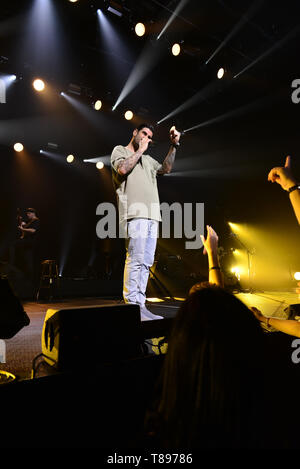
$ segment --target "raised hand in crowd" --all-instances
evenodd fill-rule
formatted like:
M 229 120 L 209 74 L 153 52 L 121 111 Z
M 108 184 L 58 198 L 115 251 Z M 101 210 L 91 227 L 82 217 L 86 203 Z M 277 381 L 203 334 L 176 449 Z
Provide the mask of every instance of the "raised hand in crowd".
M 289 193 L 290 200 L 292 205 L 299 224 L 300 224 L 300 184 L 293 175 L 291 169 L 291 157 L 287 155 L 284 167 L 275 167 L 271 169 L 268 175 L 268 180 L 273 183 L 275 182 L 279 184 L 283 189 Z

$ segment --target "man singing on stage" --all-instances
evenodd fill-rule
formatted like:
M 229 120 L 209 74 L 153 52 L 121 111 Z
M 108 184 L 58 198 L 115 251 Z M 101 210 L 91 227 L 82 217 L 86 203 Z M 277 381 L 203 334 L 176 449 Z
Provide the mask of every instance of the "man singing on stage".
M 153 314 L 145 307 L 146 291 L 150 268 L 153 264 L 157 240 L 158 224 L 161 220 L 160 207 L 156 176 L 170 173 L 175 159 L 176 150 L 179 145 L 180 134 L 173 126 L 170 131 L 170 148 L 162 164 L 158 162 L 146 153 L 149 144 L 152 140 L 154 130 L 152 126 L 145 123 L 134 129 L 132 138 L 126 147 L 119 145 L 114 148 L 111 157 L 112 173 L 114 186 L 117 194 L 120 226 L 125 229 L 127 234 L 126 245 L 126 258 L 124 271 L 123 298 L 126 303 L 136 304 L 140 306 L 142 320 L 158 319 L 162 317 Z

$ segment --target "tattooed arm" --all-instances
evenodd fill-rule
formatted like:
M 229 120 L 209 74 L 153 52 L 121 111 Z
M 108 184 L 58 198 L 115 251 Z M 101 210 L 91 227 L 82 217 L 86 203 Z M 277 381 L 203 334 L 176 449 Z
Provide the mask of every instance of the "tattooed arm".
M 140 141 L 139 142 L 139 148 L 129 157 L 120 161 L 117 167 L 117 172 L 122 176 L 124 176 L 128 174 L 135 166 L 141 157 L 143 153 L 147 150 L 149 142 L 149 140 L 143 137 L 142 137 Z
M 162 164 L 162 167 L 158 170 L 157 174 L 168 174 L 171 172 L 175 158 L 176 152 L 176 147 L 171 146 L 166 157 L 165 158 Z
M 171 146 L 162 164 L 162 168 L 158 170 L 158 174 L 168 174 L 171 172 L 175 159 L 176 151 L 176 147 L 179 146 L 180 133 L 176 130 L 175 126 L 173 126 L 170 130 L 170 134 Z
M 122 160 L 118 163 L 117 169 L 118 175 L 119 173 L 122 177 L 128 174 L 135 166 L 141 157 L 143 153 L 139 150 L 137 150 L 137 151 L 127 158 Z

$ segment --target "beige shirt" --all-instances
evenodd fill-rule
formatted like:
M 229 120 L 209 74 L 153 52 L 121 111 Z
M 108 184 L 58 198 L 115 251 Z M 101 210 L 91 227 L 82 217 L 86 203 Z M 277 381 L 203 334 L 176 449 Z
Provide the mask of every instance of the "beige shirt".
M 131 151 L 125 147 L 118 145 L 113 150 L 111 156 L 112 174 L 114 186 L 117 194 L 119 214 L 119 218 L 120 224 L 128 220 L 134 218 L 146 218 L 161 221 L 160 206 L 157 184 L 157 171 L 163 166 L 150 156 L 143 154 L 138 162 L 128 175 L 122 176 L 118 174 L 117 169 L 119 162 L 133 155 Z

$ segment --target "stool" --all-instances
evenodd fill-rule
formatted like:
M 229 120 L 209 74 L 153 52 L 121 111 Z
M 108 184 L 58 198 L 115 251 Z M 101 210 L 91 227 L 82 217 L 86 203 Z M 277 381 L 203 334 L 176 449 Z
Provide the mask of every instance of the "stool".
M 42 290 L 46 290 L 48 293 L 47 299 L 50 301 L 53 299 L 57 284 L 58 278 L 59 278 L 58 273 L 58 268 L 57 264 L 55 260 L 46 260 L 41 263 L 41 272 L 40 279 L 39 288 L 37 292 L 36 300 L 38 301 Z
M 9 372 L 2 370 L 0 370 L 0 385 L 10 383 L 16 380 L 16 376 Z

